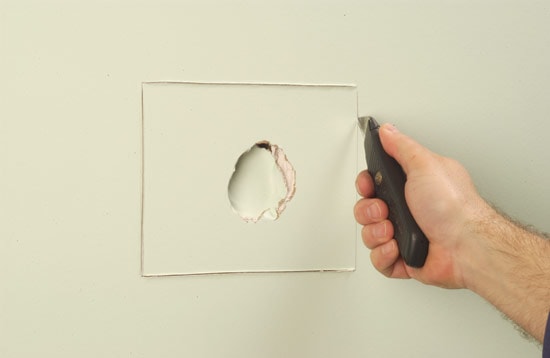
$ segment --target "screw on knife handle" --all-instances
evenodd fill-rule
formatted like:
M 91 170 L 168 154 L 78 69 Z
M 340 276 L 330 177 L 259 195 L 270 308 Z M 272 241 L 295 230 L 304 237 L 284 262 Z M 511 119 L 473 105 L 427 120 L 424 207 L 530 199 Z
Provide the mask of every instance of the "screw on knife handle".
M 388 219 L 392 222 L 394 229 L 394 236 L 398 244 L 400 254 L 404 260 L 406 264 L 412 267 L 423 267 L 428 253 L 429 242 L 411 214 L 406 202 L 404 192 L 406 179 L 406 175 L 397 161 L 386 153 L 382 146 L 379 135 L 379 124 L 372 118 L 368 118 L 368 125 L 365 132 L 365 138 L 364 145 L 368 170 L 374 180 L 376 196 L 386 202 L 389 210 Z

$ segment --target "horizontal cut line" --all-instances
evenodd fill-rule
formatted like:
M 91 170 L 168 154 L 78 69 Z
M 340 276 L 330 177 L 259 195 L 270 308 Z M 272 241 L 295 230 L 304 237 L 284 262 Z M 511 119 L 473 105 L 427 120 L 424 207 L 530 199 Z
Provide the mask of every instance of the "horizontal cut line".
M 347 269 L 322 269 L 300 270 L 265 270 L 243 271 L 230 271 L 208 272 L 186 273 L 176 273 L 154 274 L 142 274 L 141 277 L 164 277 L 187 276 L 195 276 L 218 275 L 245 274 L 266 274 L 289 273 L 326 273 L 324 272 L 339 273 L 354 272 L 356 268 L 351 268 Z
M 173 85 L 184 84 L 191 85 L 207 85 L 234 86 L 238 85 L 243 86 L 270 86 L 303 87 L 336 88 L 357 88 L 356 84 L 327 84 L 329 83 L 322 84 L 300 83 L 282 83 L 272 82 L 274 83 L 266 82 L 212 82 L 190 81 L 149 81 L 145 82 L 142 82 L 142 85 L 158 85 L 162 84 L 167 85 Z

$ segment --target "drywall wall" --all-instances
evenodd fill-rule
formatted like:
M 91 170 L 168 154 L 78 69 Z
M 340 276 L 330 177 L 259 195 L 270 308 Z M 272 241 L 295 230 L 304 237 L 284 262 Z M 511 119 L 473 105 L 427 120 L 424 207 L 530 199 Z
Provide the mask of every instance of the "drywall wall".
M 317 85 L 202 83 L 143 83 L 143 138 L 142 273 L 147 276 L 237 272 L 328 271 L 354 271 L 356 263 L 356 233 L 354 219 L 349 212 L 356 199 L 353 183 L 357 172 L 357 158 L 361 148 L 357 139 L 357 88 L 349 85 Z M 268 140 L 282 146 L 289 156 L 293 173 L 288 189 L 283 181 L 282 169 L 276 168 L 274 156 L 263 149 L 272 164 L 269 168 L 260 164 L 261 172 L 254 172 L 240 192 L 255 201 L 264 197 L 263 191 L 273 194 L 276 206 L 288 196 L 293 199 L 285 203 L 288 208 L 276 222 L 260 222 L 248 225 L 232 210 L 228 191 L 230 179 L 237 166 L 236 161 L 252 144 Z M 276 179 L 263 173 L 272 171 L 281 178 L 282 194 L 276 191 Z M 247 214 L 247 218 L 257 218 L 267 207 L 263 199 L 256 215 Z
M 547 231 L 550 171 L 547 164 L 550 95 L 550 14 L 546 2 L 470 1 L 335 1 L 331 2 L 297 1 L 232 2 L 226 1 L 84 2 L 19 0 L 0 3 L 0 71 L 2 77 L 0 116 L 1 195 L 0 254 L 0 355 L 7 357 L 53 356 L 58 357 L 441 357 L 538 357 L 541 350 L 523 340 L 490 306 L 467 291 L 446 291 L 412 282 L 386 280 L 371 268 L 368 251 L 358 242 L 356 272 L 343 273 L 268 274 L 148 278 L 140 276 L 141 164 L 141 83 L 149 81 L 278 82 L 305 83 L 355 83 L 358 89 L 359 113 L 392 122 L 434 150 L 461 160 L 469 169 L 483 195 L 515 217 Z

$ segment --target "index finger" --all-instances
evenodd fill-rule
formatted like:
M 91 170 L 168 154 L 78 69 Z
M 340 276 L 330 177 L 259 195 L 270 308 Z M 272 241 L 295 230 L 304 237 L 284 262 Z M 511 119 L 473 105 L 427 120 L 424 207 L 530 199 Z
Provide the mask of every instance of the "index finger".
M 361 196 L 366 197 L 373 197 L 375 193 L 374 190 L 374 183 L 371 176 L 366 169 L 357 175 L 356 182 L 356 187 L 357 191 Z

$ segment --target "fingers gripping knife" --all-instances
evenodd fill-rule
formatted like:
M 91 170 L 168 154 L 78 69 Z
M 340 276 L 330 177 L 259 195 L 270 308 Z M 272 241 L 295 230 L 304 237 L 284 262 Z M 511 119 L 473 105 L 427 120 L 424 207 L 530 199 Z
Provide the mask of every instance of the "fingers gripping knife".
M 383 150 L 379 135 L 379 124 L 371 117 L 360 117 L 359 126 L 365 135 L 364 146 L 368 170 L 374 181 L 376 196 L 386 202 L 389 210 L 389 219 L 392 223 L 394 228 L 394 236 L 397 241 L 400 254 L 407 265 L 414 267 L 423 267 L 427 256 L 429 243 L 426 237 L 417 224 L 410 212 L 406 202 L 404 192 L 406 176 L 400 165 Z

